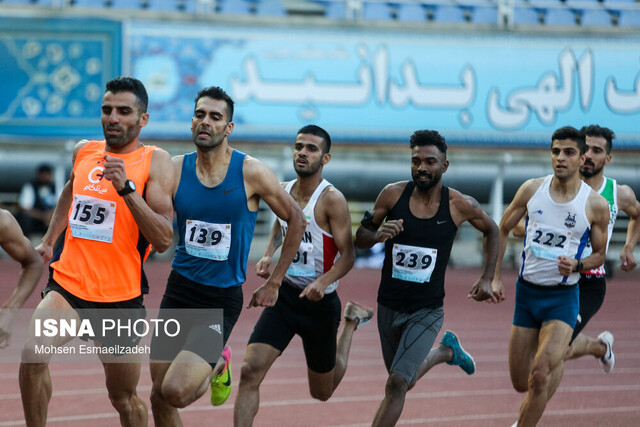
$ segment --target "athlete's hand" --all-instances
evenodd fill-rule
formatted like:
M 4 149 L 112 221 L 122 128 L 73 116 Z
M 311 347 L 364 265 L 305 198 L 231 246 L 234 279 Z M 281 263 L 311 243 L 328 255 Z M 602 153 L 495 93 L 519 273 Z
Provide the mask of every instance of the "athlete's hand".
M 620 258 L 622 262 L 621 267 L 622 270 L 628 272 L 633 270 L 637 265 L 636 261 L 633 254 L 633 252 L 631 249 L 630 251 L 623 249 L 620 254 Z
M 505 300 L 506 298 L 504 286 L 501 280 L 499 279 L 494 279 L 491 284 L 493 294 L 497 300 L 498 303 Z M 491 302 L 493 301 L 489 301 L 487 302 Z
M 324 293 L 326 289 L 321 283 L 317 280 L 306 286 L 298 297 L 302 298 L 306 298 L 311 301 L 320 301 L 324 297 Z
M 269 307 L 274 306 L 278 298 L 278 292 L 279 286 L 271 284 L 269 280 L 253 292 L 252 297 L 247 307 L 248 308 L 261 306 L 262 307 Z
M 388 221 L 382 224 L 377 231 L 375 237 L 376 241 L 380 242 L 384 242 L 389 239 L 393 238 L 403 231 L 403 219 Z
M 477 301 L 485 301 L 495 303 L 499 302 L 494 294 L 492 288 L 491 281 L 481 278 L 474 285 L 469 293 L 467 297 L 473 299 Z
M 0 348 L 4 348 L 8 346 L 10 342 L 11 330 L 12 318 L 12 314 L 11 310 L 7 309 L 0 309 Z
M 258 262 L 255 266 L 255 268 L 257 275 L 265 279 L 269 277 L 270 273 L 270 269 L 272 258 L 269 256 L 263 256 Z
M 103 177 L 108 180 L 111 181 L 114 187 L 118 191 L 124 190 L 125 181 L 127 180 L 125 167 L 123 159 L 105 154 L 104 159 L 104 168 Z
M 573 273 L 578 264 L 578 260 L 564 256 L 559 256 L 557 260 L 557 264 L 558 270 L 561 276 L 568 276 Z
M 35 249 L 39 253 L 43 260 L 45 264 L 49 262 L 53 255 L 53 247 L 49 245 L 44 243 L 40 243 Z

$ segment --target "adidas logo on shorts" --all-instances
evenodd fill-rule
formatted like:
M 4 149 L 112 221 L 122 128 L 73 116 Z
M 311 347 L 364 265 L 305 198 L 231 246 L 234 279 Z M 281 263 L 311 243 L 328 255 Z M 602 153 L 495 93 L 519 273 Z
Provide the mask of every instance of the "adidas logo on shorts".
M 222 329 L 220 324 L 213 324 L 208 327 L 213 330 L 222 335 Z

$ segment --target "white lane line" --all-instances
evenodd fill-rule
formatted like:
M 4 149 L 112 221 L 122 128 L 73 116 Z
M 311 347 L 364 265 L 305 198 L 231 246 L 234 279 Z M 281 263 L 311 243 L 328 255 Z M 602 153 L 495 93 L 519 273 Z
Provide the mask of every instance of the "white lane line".
M 430 392 L 407 394 L 406 399 L 411 400 L 433 398 L 444 398 L 457 397 L 510 395 L 516 393 L 511 389 L 495 389 L 491 390 L 474 390 Z M 626 386 L 594 386 L 587 389 L 583 386 L 560 387 L 556 394 L 568 392 L 573 393 L 598 392 L 617 392 L 640 391 L 640 385 L 630 385 Z M 622 407 L 620 408 L 599 408 L 558 410 L 545 412 L 545 414 L 564 415 L 591 413 L 622 412 L 631 412 L 640 411 L 640 407 Z M 118 413 L 114 412 L 106 413 L 53 417 L 48 418 L 47 424 L 80 420 L 116 418 Z M 266 401 L 260 402 L 260 408 L 317 404 L 317 400 L 306 398 L 306 399 Z M 335 397 L 326 403 L 378 402 L 382 399 L 382 395 L 364 395 L 360 396 Z M 200 406 L 190 406 L 179 411 L 182 412 L 233 411 L 233 405 L 227 405 L 216 407 L 204 404 Z M 496 414 L 484 415 L 478 414 L 453 417 L 457 420 L 489 419 L 493 417 L 516 417 L 515 412 L 511 414 Z M 0 421 L 0 426 L 24 425 L 24 420 Z M 443 421 L 454 421 L 444 417 L 440 419 L 428 419 L 429 422 Z M 354 424 L 340 427 L 356 427 L 364 424 Z M 425 420 L 418 420 L 415 424 L 424 424 Z
M 506 419 L 517 420 L 518 415 L 517 411 L 512 413 L 495 413 L 457 416 L 439 417 L 416 419 L 402 419 L 398 421 L 397 425 L 426 425 L 430 423 L 445 422 L 479 421 L 486 420 Z M 585 408 L 565 410 L 549 410 L 544 412 L 543 417 L 594 414 L 620 413 L 623 412 L 640 412 L 640 406 L 634 406 L 630 407 L 598 408 Z M 325 426 L 326 427 L 368 427 L 371 423 L 360 423 L 356 424 L 349 424 Z

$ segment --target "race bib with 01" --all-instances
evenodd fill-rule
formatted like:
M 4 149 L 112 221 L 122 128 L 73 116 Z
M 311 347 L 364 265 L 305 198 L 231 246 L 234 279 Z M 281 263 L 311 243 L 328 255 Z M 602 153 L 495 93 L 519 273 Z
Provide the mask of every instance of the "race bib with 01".
M 84 195 L 73 195 L 72 211 L 69 220 L 69 224 L 71 231 L 73 237 L 109 243 L 112 243 L 116 209 L 116 202 L 99 199 Z
M 429 282 L 435 267 L 437 258 L 437 249 L 398 244 L 394 244 L 392 252 L 393 263 L 392 272 L 392 277 L 397 279 L 419 283 L 425 283 Z
M 227 260 L 229 255 L 231 240 L 231 224 L 218 224 L 195 220 L 187 220 L 185 231 L 185 247 L 187 254 L 194 256 L 219 261 Z
M 534 222 L 531 227 L 531 231 L 528 234 L 529 243 L 528 244 L 531 251 L 536 257 L 555 261 L 560 256 L 567 256 L 569 252 L 569 245 L 572 234 L 571 231 L 553 227 L 546 226 L 542 224 L 538 224 Z
M 313 244 L 302 242 L 299 247 L 298 251 L 295 256 L 286 273 L 291 276 L 302 277 L 313 277 L 316 275 L 313 255 Z

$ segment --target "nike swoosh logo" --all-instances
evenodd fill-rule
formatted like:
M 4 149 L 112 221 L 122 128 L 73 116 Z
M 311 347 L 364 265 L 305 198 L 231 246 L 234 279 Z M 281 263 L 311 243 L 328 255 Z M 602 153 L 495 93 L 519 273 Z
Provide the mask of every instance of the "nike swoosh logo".
M 229 190 L 224 190 L 223 192 L 224 194 L 228 194 L 238 189 L 240 187 L 235 187 L 237 188 L 233 188 Z
M 437 225 L 440 225 L 445 223 L 449 221 L 437 221 Z
M 226 386 L 231 386 L 231 376 L 229 374 L 228 367 L 227 369 L 227 379 L 224 384 Z

